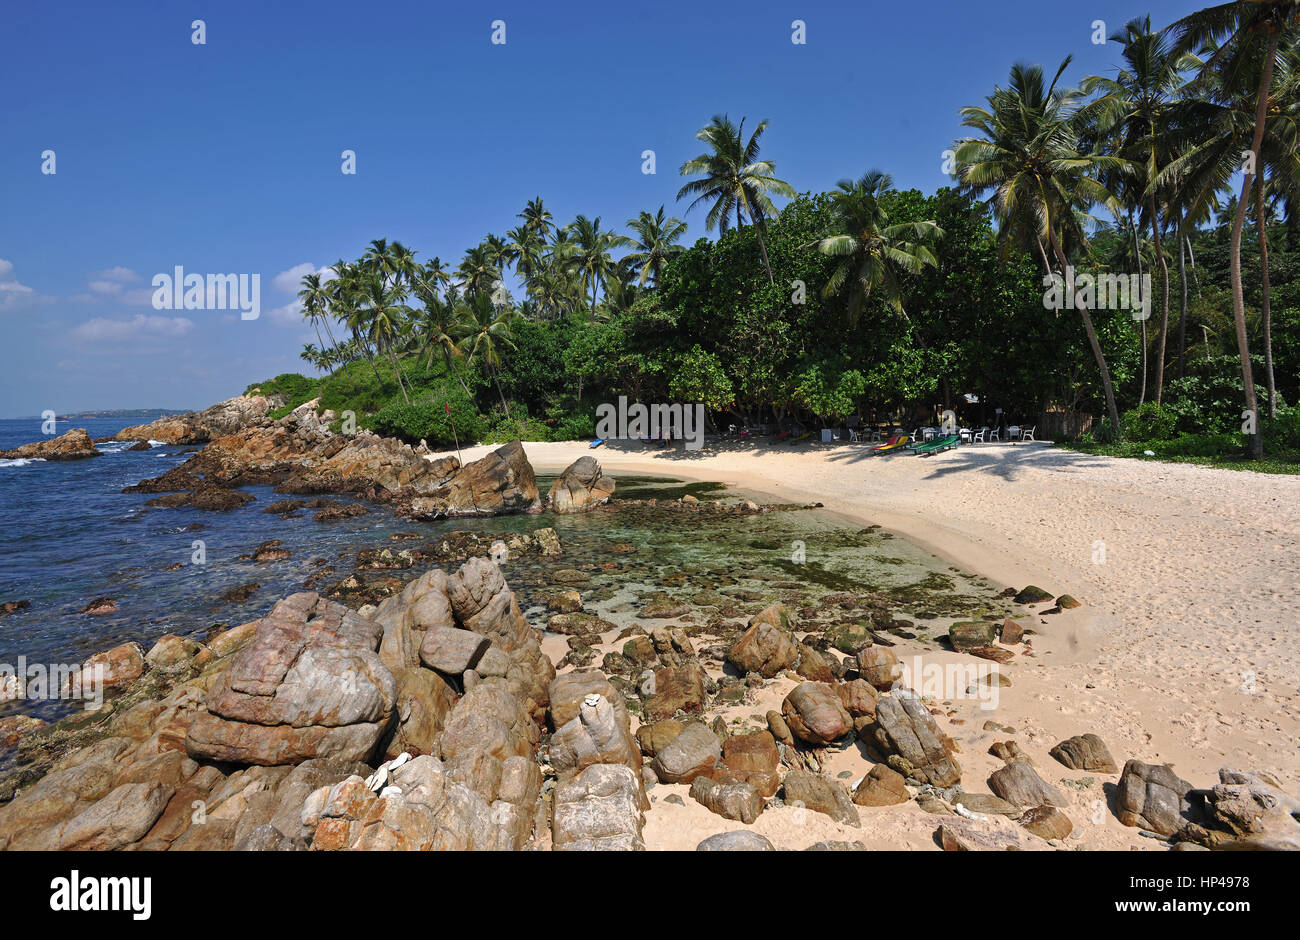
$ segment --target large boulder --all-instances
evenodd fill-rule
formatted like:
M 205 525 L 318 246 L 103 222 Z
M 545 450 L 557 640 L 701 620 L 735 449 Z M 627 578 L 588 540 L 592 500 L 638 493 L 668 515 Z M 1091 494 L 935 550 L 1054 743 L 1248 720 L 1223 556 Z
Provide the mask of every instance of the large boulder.
M 1106 746 L 1100 737 L 1091 732 L 1064 740 L 1050 750 L 1049 754 L 1069 769 L 1080 771 L 1090 771 L 1108 774 L 1118 773 L 1119 769 Z
M 1191 806 L 1187 796 L 1193 785 L 1178 777 L 1169 765 L 1148 764 L 1131 758 L 1124 766 L 1115 796 L 1116 810 L 1120 822 L 1127 826 L 1137 827 L 1168 836 L 1178 832 L 1188 822 Z
M 1300 850 L 1300 801 L 1281 790 L 1279 782 L 1270 775 L 1260 772 L 1220 769 L 1220 781 L 1204 796 L 1210 824 L 1216 827 L 1212 847 L 1237 849 Z M 1220 837 L 1222 832 L 1231 833 L 1230 837 Z
M 553 483 L 547 497 L 547 506 L 554 512 L 563 514 L 585 511 L 608 501 L 615 489 L 614 479 L 603 475 L 599 462 L 593 456 L 584 456 L 570 464 Z
M 309 591 L 281 600 L 259 624 L 255 639 L 233 656 L 230 668 L 222 671 L 206 695 L 205 708 L 189 725 L 185 749 L 196 759 L 259 765 L 293 764 L 314 757 L 364 761 L 371 757 L 390 726 L 397 700 L 397 683 L 376 652 L 383 627 Z
M 875 720 L 866 730 L 866 740 L 886 758 L 896 755 L 905 774 L 919 782 L 941 787 L 948 787 L 960 782 L 961 768 L 950 752 L 951 740 L 939 730 L 931 715 L 916 695 L 908 690 L 898 690 L 891 695 L 882 696 L 877 703 Z
M 734 782 L 720 783 L 708 777 L 700 776 L 692 782 L 689 793 L 692 798 L 717 815 L 749 824 L 753 823 L 762 811 L 764 806 L 763 798 L 755 787 L 745 782 Z
M 722 753 L 721 745 L 713 731 L 702 722 L 694 721 L 689 723 L 668 743 L 656 753 L 651 766 L 660 781 L 666 783 L 690 783 L 697 777 L 703 775 L 712 776 Z
M 994 794 L 1010 803 L 1023 808 L 1031 808 L 1045 805 L 1061 808 L 1069 804 L 1061 792 L 1041 778 L 1031 764 L 1024 762 L 1012 762 L 993 772 L 989 778 L 989 785 Z
M 786 696 L 782 706 L 782 716 L 790 731 L 799 739 L 815 746 L 825 746 L 842 737 L 853 729 L 853 722 L 834 686 L 826 683 L 802 682 Z
M 445 482 L 430 488 L 421 483 L 414 488 L 422 495 L 412 501 L 411 514 L 417 518 L 438 518 L 463 515 L 491 515 L 540 509 L 541 502 L 533 469 L 519 441 L 513 441 L 478 460 L 459 468 Z
M 653 676 L 652 690 L 645 700 L 643 707 L 645 719 L 652 722 L 672 717 L 680 712 L 689 715 L 697 715 L 703 711 L 705 701 L 704 670 L 696 663 L 686 663 L 678 666 L 668 666 L 655 670 Z
M 555 851 L 603 850 L 610 851 L 644 850 L 645 846 L 641 833 L 644 822 L 644 810 L 648 808 L 638 775 L 631 768 L 621 764 L 592 764 L 555 788 L 552 804 L 552 843 Z
M 736 641 L 727 653 L 727 660 L 742 673 L 754 672 L 769 678 L 794 665 L 798 658 L 798 644 L 791 633 L 773 621 L 774 617 L 765 610 L 751 620 L 749 627 Z
M 729 735 L 723 743 L 723 762 L 725 770 L 720 769 L 719 775 L 725 775 L 752 784 L 763 797 L 774 796 L 780 785 L 780 754 L 771 732 L 764 730 L 746 734 Z
M 877 645 L 861 649 L 857 655 L 858 668 L 863 680 L 878 690 L 887 692 L 902 676 L 902 667 L 891 650 Z
M 776 851 L 775 847 L 766 837 L 748 830 L 734 830 L 711 835 L 697 844 L 696 851 Z
M 837 822 L 856 828 L 861 827 L 856 807 L 848 791 L 842 783 L 829 777 L 800 769 L 796 769 L 787 774 L 783 782 L 784 798 L 786 805 L 809 809 L 829 816 Z
M 72 429 L 62 435 L 24 445 L 14 449 L 0 451 L 0 459 L 37 459 L 51 461 L 65 461 L 96 457 L 100 455 L 88 433 L 83 429 Z
M 624 764 L 639 772 L 642 765 L 642 756 L 639 746 L 629 729 L 630 717 L 620 694 L 611 688 L 610 697 L 596 692 L 585 696 L 579 706 L 578 715 L 557 729 L 550 743 L 550 762 L 559 773 L 583 769 L 591 764 Z

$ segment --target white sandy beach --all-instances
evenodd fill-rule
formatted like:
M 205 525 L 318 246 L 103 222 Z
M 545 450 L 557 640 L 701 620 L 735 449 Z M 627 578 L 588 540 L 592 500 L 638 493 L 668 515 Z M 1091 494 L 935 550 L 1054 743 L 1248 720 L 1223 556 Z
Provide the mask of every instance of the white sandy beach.
M 1198 787 L 1212 785 L 1221 766 L 1272 771 L 1292 793 L 1300 790 L 1300 478 L 1082 455 L 1039 444 L 977 444 L 925 459 L 906 454 L 869 459 L 861 445 L 708 444 L 701 451 L 657 451 L 635 443 L 613 442 L 595 451 L 579 443 L 526 443 L 527 455 L 540 472 L 557 472 L 577 457 L 594 454 L 611 476 L 646 474 L 720 481 L 751 495 L 789 502 L 823 502 L 828 510 L 865 523 L 878 523 L 968 570 L 1017 589 L 1030 583 L 1078 598 L 1084 607 L 1052 617 L 1034 617 L 1034 657 L 1019 656 L 1002 671 L 1013 680 L 992 713 L 969 701 L 953 702 L 941 727 L 960 743 L 964 789 L 987 792 L 986 775 L 1001 764 L 986 749 L 1008 735 L 981 730 L 990 717 L 1017 730 L 1014 736 L 1049 783 L 1098 777 L 1091 787 L 1066 790 L 1081 848 L 1159 848 L 1096 807 L 1118 777 L 1068 771 L 1046 753 L 1060 739 L 1091 731 L 1103 737 L 1119 765 L 1129 758 L 1168 764 Z M 801 848 L 820 839 L 859 839 L 871 847 L 932 847 L 936 819 L 909 805 L 861 810 L 862 830 L 841 826 L 814 812 L 796 823 L 789 808 L 766 811 L 752 827 L 783 848 Z M 677 787 L 659 786 L 644 834 L 650 848 L 692 848 L 702 833 L 741 827 L 708 813 Z M 780 678 L 763 691 L 764 702 L 739 706 L 728 717 L 759 715 L 778 704 L 793 683 Z M 852 750 L 829 755 L 828 773 L 851 770 L 856 778 L 869 766 Z M 466 462 L 492 449 L 478 446 L 463 451 Z M 671 792 L 681 792 L 685 806 L 662 804 Z M 958 654 L 937 650 L 926 656 L 939 663 Z

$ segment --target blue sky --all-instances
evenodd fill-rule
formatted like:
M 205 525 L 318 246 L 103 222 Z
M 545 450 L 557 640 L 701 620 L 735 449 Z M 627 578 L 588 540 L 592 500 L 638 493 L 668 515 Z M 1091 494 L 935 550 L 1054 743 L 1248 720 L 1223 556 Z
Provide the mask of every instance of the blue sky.
M 1160 27 L 1201 4 L 1017 0 L 893 3 L 750 2 L 732 3 L 476 3 L 474 11 L 443 3 L 97 2 L 9 4 L 0 21 L 0 235 L 0 417 L 101 408 L 201 407 L 283 371 L 307 371 L 297 352 L 315 337 L 295 313 L 294 294 L 300 272 L 359 255 L 372 237 L 389 237 L 453 264 L 488 231 L 504 234 L 528 199 L 540 195 L 562 225 L 581 212 L 618 228 L 643 209 L 680 212 L 678 166 L 703 148 L 692 136 L 715 113 L 771 119 L 763 153 L 798 190 L 823 190 L 875 166 L 892 173 L 898 186 L 932 191 L 945 183 L 941 153 L 960 132 L 957 109 L 983 100 L 1016 60 L 1054 65 L 1073 52 L 1071 79 L 1115 70 L 1118 48 L 1091 44 L 1092 21 L 1105 20 L 1107 33 L 1142 13 Z M 178 265 L 197 273 L 260 274 L 262 316 L 249 322 L 235 312 L 154 310 L 150 280 Z M 687 216 L 689 242 L 705 233 L 700 210 Z M 506 23 L 505 45 L 490 43 L 493 19 Z M 340 172 L 345 148 L 356 152 L 356 175 Z M 206 23 L 206 45 L 192 44 L 192 20 Z M 656 151 L 657 174 L 641 173 L 645 149 Z M 790 42 L 795 19 L 806 23 L 806 45 Z M 45 150 L 55 151 L 56 174 L 41 174 Z

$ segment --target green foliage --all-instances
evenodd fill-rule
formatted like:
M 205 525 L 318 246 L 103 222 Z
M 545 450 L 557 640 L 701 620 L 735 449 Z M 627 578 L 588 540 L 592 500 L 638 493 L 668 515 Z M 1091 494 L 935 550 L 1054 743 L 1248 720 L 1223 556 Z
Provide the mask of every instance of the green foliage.
M 432 447 L 450 447 L 458 442 L 463 445 L 482 439 L 484 424 L 474 405 L 459 388 L 448 386 L 437 392 L 428 393 L 418 401 L 408 404 L 400 400 L 395 400 L 369 417 L 368 425 L 378 433 L 399 438 L 413 444 L 423 439 Z
M 556 441 L 566 441 L 591 439 L 595 437 L 595 422 L 594 415 L 587 413 L 578 413 L 563 418 L 558 421 L 552 430 L 550 439 Z
M 734 402 L 735 393 L 731 382 L 717 356 L 704 350 L 697 344 L 682 357 L 674 375 L 669 384 L 669 393 L 673 399 L 688 403 L 703 403 L 708 410 L 716 411 L 724 409 Z
M 1219 434 L 1239 431 L 1242 421 L 1241 414 L 1244 407 L 1244 397 L 1241 387 L 1240 359 L 1235 354 L 1192 363 L 1193 373 L 1167 383 L 1164 397 L 1166 410 L 1175 417 L 1177 431 L 1194 434 Z M 1262 372 L 1262 357 L 1254 357 L 1257 375 Z
M 543 420 L 531 417 L 521 409 L 512 409 L 509 416 L 500 411 L 495 411 L 487 418 L 485 429 L 480 439 L 485 443 L 507 443 L 514 440 L 529 441 L 551 441 L 551 429 Z
M 1125 439 L 1134 443 L 1141 443 L 1153 441 L 1165 441 L 1173 437 L 1177 420 L 1175 415 L 1153 402 L 1147 402 L 1137 408 L 1124 412 L 1121 417 Z
M 273 417 L 280 417 L 302 404 L 314 398 L 320 389 L 322 379 L 310 378 L 294 373 L 285 373 L 265 382 L 255 383 L 246 388 L 244 394 L 248 395 L 259 389 L 262 395 L 272 396 L 277 394 L 285 396 L 286 401 L 285 406 L 273 413 Z

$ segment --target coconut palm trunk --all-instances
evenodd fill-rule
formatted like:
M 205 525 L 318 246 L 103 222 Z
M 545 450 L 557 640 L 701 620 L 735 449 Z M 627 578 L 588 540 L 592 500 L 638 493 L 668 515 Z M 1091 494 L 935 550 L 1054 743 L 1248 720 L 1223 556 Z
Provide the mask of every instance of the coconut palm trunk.
M 1262 429 L 1260 425 L 1257 395 L 1253 376 L 1245 317 L 1245 309 L 1241 267 L 1241 246 L 1245 217 L 1255 173 L 1247 172 L 1243 174 L 1242 188 L 1232 226 L 1230 254 L 1230 275 L 1234 313 L 1234 322 L 1242 369 L 1246 408 L 1254 420 L 1254 433 L 1249 435 L 1246 454 L 1252 459 L 1261 459 L 1263 455 Z M 1258 90 L 1254 132 L 1252 141 L 1250 171 L 1260 166 L 1260 156 L 1275 58 L 1279 41 L 1279 32 L 1275 29 L 1270 31 Z
M 1262 323 L 1265 345 L 1265 365 L 1270 419 L 1276 417 L 1276 394 L 1271 337 L 1271 291 L 1268 254 L 1264 171 L 1261 167 L 1259 183 L 1256 187 L 1256 211 L 1262 280 L 1261 285 L 1261 305 Z
M 1122 431 L 1115 399 L 1112 381 L 1104 355 L 1099 343 L 1091 317 L 1086 305 L 1081 302 L 1076 288 L 1074 292 L 1076 306 L 1080 313 L 1088 339 L 1100 372 L 1108 412 L 1117 440 L 1122 438 Z M 1054 231 L 1049 225 L 1047 233 L 1050 245 L 1063 270 L 1067 268 L 1068 262 Z
M 1149 200 L 1154 248 L 1161 272 L 1162 286 L 1162 313 L 1155 357 L 1154 400 L 1157 406 L 1161 404 L 1163 387 L 1169 320 L 1169 272 L 1162 245 L 1161 228 L 1156 201 L 1153 195 Z
M 1186 277 L 1186 256 L 1187 240 L 1181 220 L 1178 227 L 1179 249 L 1179 278 L 1181 290 L 1181 303 L 1178 338 L 1178 378 L 1182 379 L 1185 375 L 1186 337 L 1186 328 L 1188 308 L 1188 289 Z

